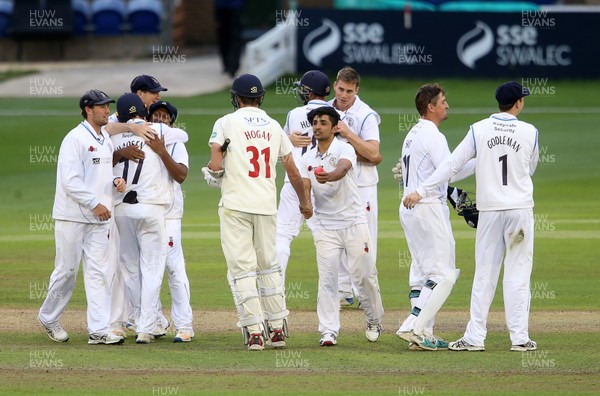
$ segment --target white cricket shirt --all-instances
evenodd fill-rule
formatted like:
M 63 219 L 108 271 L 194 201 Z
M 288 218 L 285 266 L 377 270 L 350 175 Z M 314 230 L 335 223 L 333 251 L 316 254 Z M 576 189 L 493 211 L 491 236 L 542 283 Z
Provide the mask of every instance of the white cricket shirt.
M 330 230 L 347 228 L 357 224 L 366 223 L 366 213 L 362 204 L 358 190 L 358 183 L 355 169 L 357 161 L 354 148 L 349 144 L 339 139 L 334 138 L 327 152 L 321 155 L 316 147 L 308 151 L 302 158 L 300 170 L 302 178 L 310 180 L 314 199 L 315 226 Z M 340 159 L 347 159 L 352 163 L 352 167 L 343 178 L 337 181 L 322 184 L 317 181 L 313 170 L 321 165 L 326 172 L 332 172 Z
M 165 219 L 178 219 L 182 218 L 184 210 L 184 199 L 181 184 L 170 177 L 170 183 L 172 191 L 173 199 L 172 205 L 167 210 L 165 214 Z M 168 151 L 175 162 L 185 165 L 189 170 L 189 156 L 184 144 L 182 143 L 175 143 L 166 147 Z
M 230 144 L 222 165 L 225 170 L 221 187 L 221 199 L 219 206 L 247 213 L 266 215 L 273 215 L 277 213 L 276 167 L 278 158 L 289 154 L 294 148 L 278 122 L 267 115 L 266 112 L 256 107 L 244 107 L 222 117 L 215 122 L 209 143 L 224 144 L 225 139 L 230 138 Z
M 489 211 L 534 208 L 532 177 L 538 162 L 538 131 L 533 125 L 520 121 L 513 115 L 506 113 L 498 113 L 472 125 L 466 136 L 448 159 L 417 192 L 422 196 L 429 195 L 442 180 L 446 180 L 471 158 L 476 155 L 476 198 L 478 211 Z
M 107 133 L 102 129 L 99 136 L 87 121 L 83 121 L 66 135 L 61 144 L 58 157 L 56 189 L 52 215 L 54 219 L 86 223 L 103 223 L 93 214 L 92 209 L 100 203 L 112 211 L 113 207 L 113 172 L 112 167 L 113 145 Z
M 349 109 L 344 112 L 343 120 L 349 127 L 354 132 L 364 141 L 374 140 L 380 143 L 379 125 L 381 121 L 380 116 L 365 103 L 361 101 L 358 95 L 356 95 L 354 103 Z M 359 186 L 364 187 L 378 184 L 378 174 L 376 165 L 358 161 L 356 165 L 356 172 Z M 331 99 L 328 103 L 333 107 L 335 99 Z

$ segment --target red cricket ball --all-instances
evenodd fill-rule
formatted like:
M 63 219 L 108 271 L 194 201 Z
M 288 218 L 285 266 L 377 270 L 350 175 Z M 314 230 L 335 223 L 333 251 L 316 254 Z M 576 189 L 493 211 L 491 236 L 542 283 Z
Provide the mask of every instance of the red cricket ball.
M 314 173 L 316 175 L 318 175 L 324 172 L 325 172 L 322 166 L 318 166 L 320 167 L 315 168 Z

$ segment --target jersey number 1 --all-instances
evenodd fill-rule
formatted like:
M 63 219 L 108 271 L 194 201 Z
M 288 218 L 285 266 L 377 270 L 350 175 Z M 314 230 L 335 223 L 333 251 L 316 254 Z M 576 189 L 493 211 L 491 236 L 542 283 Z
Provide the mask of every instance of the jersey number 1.
M 507 184 L 507 175 L 508 171 L 507 166 L 507 155 L 504 155 L 499 157 L 499 162 L 503 163 L 502 164 L 502 185 L 506 186 Z
M 409 174 L 410 156 L 409 154 L 408 156 L 404 156 L 403 159 L 402 158 L 406 171 L 406 175 L 404 176 L 403 174 L 404 182 L 404 186 L 407 187 L 408 183 Z
M 246 151 L 252 153 L 252 158 L 250 158 L 250 162 L 253 168 L 253 169 L 248 172 L 249 177 L 254 178 L 259 177 L 260 173 L 260 164 L 258 161 L 261 153 L 264 157 L 265 167 L 265 178 L 271 178 L 270 165 L 270 147 L 267 147 L 259 152 L 255 146 L 248 146 Z

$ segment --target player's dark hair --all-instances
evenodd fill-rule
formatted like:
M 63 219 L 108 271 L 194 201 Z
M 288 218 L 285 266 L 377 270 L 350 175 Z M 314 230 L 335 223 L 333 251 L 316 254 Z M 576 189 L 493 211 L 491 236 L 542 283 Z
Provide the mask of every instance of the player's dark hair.
M 420 87 L 416 94 L 415 101 L 416 108 L 421 116 L 425 115 L 427 110 L 427 106 L 431 103 L 435 104 L 437 100 L 440 93 L 444 96 L 445 92 L 444 89 L 437 83 L 432 84 L 426 84 Z
M 324 106 L 311 110 L 307 115 L 308 121 L 312 124 L 315 117 L 320 116 L 326 115 L 334 127 L 339 123 L 340 117 L 339 113 L 332 107 L 328 106 Z
M 81 110 L 81 114 L 84 119 L 87 120 L 87 114 L 85 110 L 85 108 Z
M 356 83 L 357 88 L 358 87 L 360 83 L 360 76 L 356 70 L 349 66 L 346 66 L 341 69 L 338 72 L 336 77 L 336 81 L 342 81 L 346 83 Z
M 499 105 L 499 108 L 500 112 L 505 112 L 510 110 L 511 109 L 512 109 L 516 102 L 515 103 L 509 104 Z
M 254 98 L 241 96 L 238 95 L 239 101 L 246 106 L 259 107 L 262 103 L 263 97 L 258 97 Z

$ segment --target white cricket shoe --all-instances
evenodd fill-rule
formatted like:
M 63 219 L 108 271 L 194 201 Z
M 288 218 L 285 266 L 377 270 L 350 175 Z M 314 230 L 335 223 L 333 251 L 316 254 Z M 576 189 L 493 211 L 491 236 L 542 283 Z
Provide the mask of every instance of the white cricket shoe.
M 114 335 L 111 331 L 103 333 L 93 333 L 89 334 L 88 344 L 92 345 L 103 344 L 120 344 L 124 343 L 125 339 L 123 337 Z
M 448 349 L 454 351 L 485 351 L 485 347 L 483 346 L 479 346 L 473 345 L 464 340 L 464 338 L 462 338 L 454 342 L 450 342 L 448 346 Z
M 126 339 L 127 337 L 126 331 L 121 323 L 115 323 L 110 326 L 110 332 L 111 332 L 116 336 L 122 337 L 122 338 Z
M 512 345 L 511 350 L 511 351 L 522 352 L 533 351 L 537 350 L 537 344 L 535 341 L 529 340 L 527 343 L 519 345 Z
M 146 333 L 139 333 L 137 334 L 136 343 L 139 344 L 148 344 L 154 340 L 154 336 L 152 334 Z
M 382 328 L 380 324 L 368 324 L 367 327 L 365 334 L 367 339 L 371 342 L 375 342 L 379 339 L 381 332 Z
M 56 342 L 64 342 L 68 341 L 69 337 L 67 333 L 58 322 L 53 324 L 49 325 L 44 324 L 38 316 L 39 323 L 43 326 L 47 333 L 48 337 L 52 340 Z
M 323 333 L 321 338 L 320 341 L 320 346 L 334 346 L 338 343 L 337 342 L 336 336 L 332 333 L 330 332 L 326 332 L 328 333 Z
M 175 343 L 184 342 L 190 342 L 194 336 L 195 335 L 192 329 L 181 329 L 179 330 L 178 330 L 176 335 L 173 339 L 174 344 Z
M 157 322 L 154 329 L 153 328 L 152 335 L 156 338 L 157 338 L 165 336 L 167 332 L 167 330 L 170 326 L 170 322 L 166 321 L 166 325 L 165 323 Z

